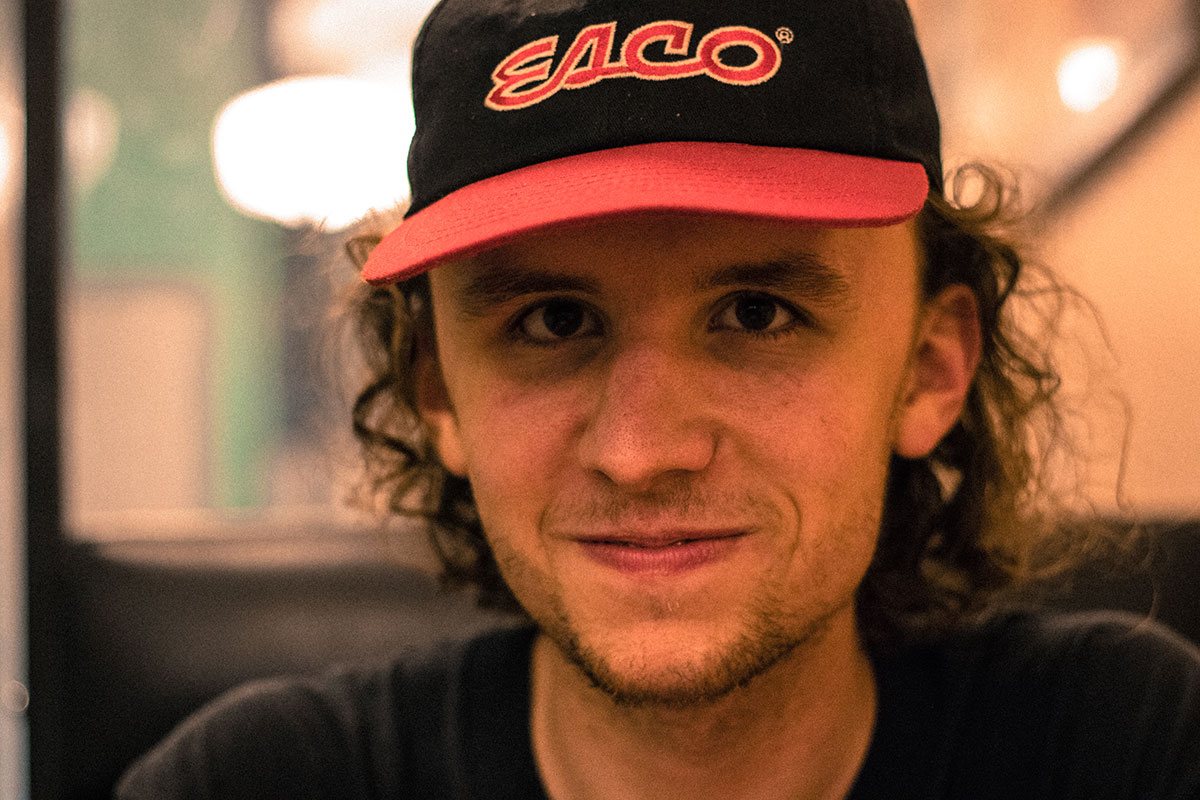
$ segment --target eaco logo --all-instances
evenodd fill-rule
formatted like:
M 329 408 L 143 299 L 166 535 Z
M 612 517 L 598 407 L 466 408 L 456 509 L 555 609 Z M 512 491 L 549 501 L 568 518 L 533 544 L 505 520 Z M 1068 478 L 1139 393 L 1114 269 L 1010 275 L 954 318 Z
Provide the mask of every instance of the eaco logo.
M 778 71 L 782 58 L 780 48 L 772 38 L 757 30 L 742 26 L 720 27 L 703 36 L 693 52 L 691 46 L 694 25 L 679 21 L 660 21 L 641 26 L 628 34 L 620 48 L 618 60 L 613 60 L 617 23 L 613 22 L 588 26 L 581 30 L 556 67 L 551 70 L 559 39 L 557 35 L 536 40 L 517 49 L 500 62 L 492 74 L 494 86 L 485 99 L 485 106 L 498 111 L 525 108 L 543 101 L 564 89 L 580 89 L 606 79 L 624 77 L 661 81 L 704 75 L 728 84 L 753 85 L 769 81 Z M 722 59 L 722 53 L 730 47 L 749 47 L 755 54 L 750 64 L 732 65 Z M 671 60 L 653 60 L 647 54 L 651 44 L 662 43 L 665 55 L 679 58 Z

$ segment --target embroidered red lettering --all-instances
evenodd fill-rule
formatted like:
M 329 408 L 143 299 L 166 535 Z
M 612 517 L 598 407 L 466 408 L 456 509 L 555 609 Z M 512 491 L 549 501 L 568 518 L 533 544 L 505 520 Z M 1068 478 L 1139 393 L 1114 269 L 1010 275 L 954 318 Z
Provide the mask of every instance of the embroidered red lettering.
M 693 26 L 686 23 L 668 21 L 654 23 L 640 27 L 628 35 L 623 46 L 624 61 L 633 75 L 640 78 L 655 80 L 665 80 L 702 74 L 704 69 L 699 58 L 659 62 L 646 60 L 645 51 L 651 43 L 663 41 L 665 55 L 687 56 L 689 50 Z
M 562 83 L 568 88 L 577 88 L 590 85 L 621 71 L 620 65 L 610 64 L 616 28 L 616 23 L 586 27 L 576 38 L 556 73 L 562 73 L 564 68 L 568 70 Z M 585 53 L 590 53 L 586 66 L 581 65 Z
M 580 31 L 556 67 L 551 69 L 558 43 L 557 35 L 540 39 L 515 50 L 498 65 L 492 74 L 493 88 L 485 99 L 485 106 L 498 111 L 524 108 L 543 101 L 563 89 L 579 89 L 609 78 L 626 77 L 659 81 L 705 75 L 721 82 L 738 85 L 756 85 L 767 81 L 777 73 L 782 60 L 781 51 L 772 38 L 752 28 L 737 26 L 719 28 L 702 37 L 694 55 L 689 57 L 694 25 L 669 19 L 641 26 L 627 35 L 619 51 L 620 61 L 613 61 L 617 22 L 589 26 Z M 755 53 L 752 63 L 741 66 L 731 65 L 722 60 L 722 53 L 730 47 L 747 47 Z M 663 59 L 653 60 L 647 53 L 661 44 Z
M 515 51 L 499 64 L 492 75 L 495 87 L 488 97 L 486 103 L 489 107 L 499 110 L 524 106 L 539 102 L 557 91 L 558 87 L 550 80 L 550 61 L 557 47 L 558 36 L 553 36 L 533 42 Z M 529 83 L 541 85 L 526 91 L 520 90 Z
M 781 53 L 774 40 L 758 31 L 747 27 L 728 27 L 715 30 L 705 36 L 699 47 L 699 58 L 705 71 L 714 78 L 723 82 L 740 85 L 753 85 L 765 82 L 776 74 L 781 62 Z M 720 54 L 724 49 L 733 46 L 747 46 L 755 50 L 757 57 L 751 64 L 743 67 L 728 66 L 720 60 Z

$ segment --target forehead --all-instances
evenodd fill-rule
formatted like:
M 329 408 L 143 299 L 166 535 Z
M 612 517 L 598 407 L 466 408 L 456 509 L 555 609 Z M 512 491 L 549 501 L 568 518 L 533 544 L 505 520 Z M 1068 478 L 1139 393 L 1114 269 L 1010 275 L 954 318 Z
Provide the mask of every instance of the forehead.
M 499 303 L 511 296 L 554 290 L 605 291 L 622 288 L 647 293 L 682 294 L 739 282 L 770 284 L 774 281 L 803 282 L 808 292 L 847 295 L 878 286 L 910 287 L 916 280 L 920 255 L 913 222 L 882 228 L 827 228 L 791 223 L 737 218 L 655 214 L 609 220 L 533 234 L 465 260 L 432 270 L 431 279 L 436 291 L 447 291 L 468 302 Z

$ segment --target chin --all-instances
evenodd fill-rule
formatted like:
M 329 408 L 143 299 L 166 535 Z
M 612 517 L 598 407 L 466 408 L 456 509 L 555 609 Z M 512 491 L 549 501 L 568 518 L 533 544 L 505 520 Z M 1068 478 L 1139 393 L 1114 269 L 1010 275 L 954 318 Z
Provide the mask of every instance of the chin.
M 688 708 L 715 703 L 743 688 L 801 648 L 821 640 L 837 610 L 815 616 L 808 624 L 796 626 L 775 618 L 759 618 L 752 624 L 743 625 L 740 633 L 731 635 L 677 623 L 638 625 L 586 637 L 562 624 L 546 627 L 545 632 L 568 661 L 576 666 L 593 686 L 609 697 L 615 704 L 628 707 Z

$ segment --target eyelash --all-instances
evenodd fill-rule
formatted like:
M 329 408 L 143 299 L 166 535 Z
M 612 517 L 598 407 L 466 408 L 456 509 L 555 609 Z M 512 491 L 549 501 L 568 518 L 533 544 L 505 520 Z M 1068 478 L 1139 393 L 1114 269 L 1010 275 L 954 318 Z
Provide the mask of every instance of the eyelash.
M 586 319 L 590 317 L 594 324 L 603 331 L 603 325 L 599 313 L 588 304 L 571 297 L 551 297 L 527 306 L 518 312 L 507 326 L 506 331 L 508 338 L 533 347 L 553 347 L 565 342 L 570 342 L 582 337 L 572 336 L 554 339 L 542 340 L 528 335 L 523 329 L 524 324 L 536 313 L 547 309 L 557 303 L 578 305 Z
M 715 312 L 711 315 L 708 327 L 709 332 L 725 331 L 748 335 L 758 339 L 775 340 L 796 333 L 798 329 L 814 327 L 814 323 L 810 315 L 791 304 L 773 295 L 756 291 L 742 291 L 727 296 L 721 300 Z M 602 333 L 604 328 L 601 315 L 587 303 L 570 297 L 551 297 L 539 301 L 520 310 L 505 328 L 508 338 L 536 347 L 550 347 L 590 336 L 572 336 L 543 340 L 528 335 L 523 329 L 526 322 L 535 314 L 557 303 L 574 304 L 580 307 L 585 319 L 589 317 Z M 790 322 L 776 330 L 755 330 L 744 328 L 729 328 L 717 325 L 716 320 L 728 312 L 738 301 L 744 299 L 757 299 L 772 303 L 781 311 L 793 318 Z
M 799 329 L 814 327 L 814 321 L 810 315 L 778 297 L 764 292 L 756 291 L 741 291 L 733 294 L 723 299 L 716 312 L 712 316 L 709 331 L 729 330 L 731 329 L 717 327 L 715 321 L 733 308 L 738 301 L 746 299 L 754 299 L 772 303 L 778 309 L 793 318 L 777 330 L 754 330 L 742 328 L 731 330 L 744 335 L 749 335 L 759 339 L 774 340 L 796 333 Z

